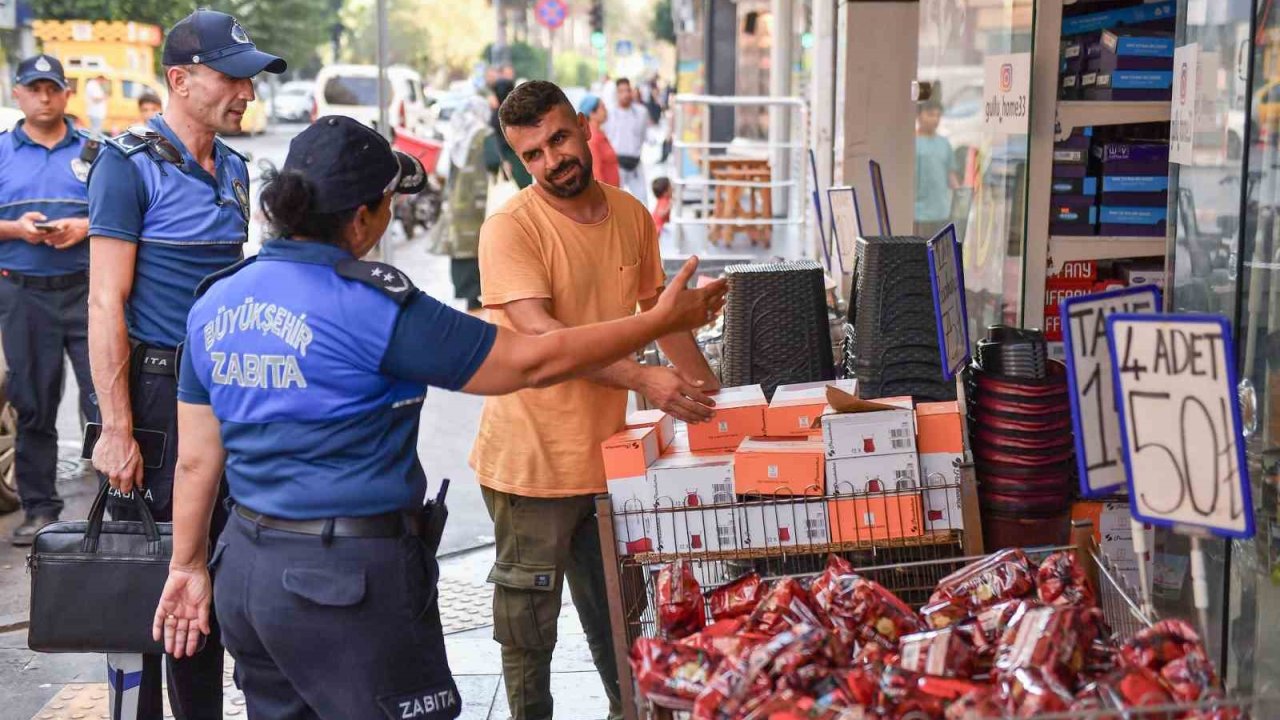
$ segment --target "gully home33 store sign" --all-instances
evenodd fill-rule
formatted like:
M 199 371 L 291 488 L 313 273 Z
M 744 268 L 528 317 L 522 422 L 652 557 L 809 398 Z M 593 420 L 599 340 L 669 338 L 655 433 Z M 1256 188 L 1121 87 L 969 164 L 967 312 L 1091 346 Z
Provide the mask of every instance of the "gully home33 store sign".
M 985 59 L 984 70 L 984 113 L 985 127 L 988 132 L 1002 135 L 1017 134 L 1027 134 L 1029 130 L 1029 93 L 1031 58 L 1030 53 L 1013 54 L 990 56 Z

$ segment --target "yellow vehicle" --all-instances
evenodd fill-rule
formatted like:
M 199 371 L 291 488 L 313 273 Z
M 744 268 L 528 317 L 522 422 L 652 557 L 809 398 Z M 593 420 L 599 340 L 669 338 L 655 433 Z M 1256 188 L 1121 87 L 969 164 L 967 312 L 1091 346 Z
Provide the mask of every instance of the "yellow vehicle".
M 258 135 L 266 132 L 268 125 L 268 110 L 267 105 L 262 98 L 258 97 L 247 105 L 246 111 L 242 119 L 241 130 L 241 135 Z
M 103 131 L 109 135 L 119 134 L 141 121 L 137 99 L 148 92 L 161 98 L 162 104 L 167 95 L 162 83 L 152 76 L 140 73 L 127 73 L 109 68 L 71 67 L 64 70 L 73 94 L 68 103 L 67 112 L 75 117 L 79 126 L 89 127 L 84 91 L 86 84 L 94 78 L 104 77 L 108 99 L 108 109 Z

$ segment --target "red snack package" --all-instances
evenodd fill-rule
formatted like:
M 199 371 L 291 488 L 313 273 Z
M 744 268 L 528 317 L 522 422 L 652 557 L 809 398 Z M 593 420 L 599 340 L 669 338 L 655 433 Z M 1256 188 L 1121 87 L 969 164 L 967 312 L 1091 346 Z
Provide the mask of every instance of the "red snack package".
M 1145 668 L 1131 667 L 1116 671 L 1102 680 L 1091 684 L 1080 693 L 1070 708 L 1074 711 L 1125 710 L 1137 708 L 1170 705 L 1174 703 L 1174 699 L 1155 674 Z
M 995 604 L 1025 596 L 1034 589 L 1034 574 L 1030 561 L 1020 549 L 1006 549 L 959 570 L 941 580 L 926 606 L 921 611 L 931 626 L 936 629 L 946 627 Z
M 1004 714 L 1005 708 L 1000 696 L 996 689 L 992 687 L 981 687 L 968 693 L 955 702 L 948 705 L 945 714 L 945 720 L 980 720 L 999 717 Z
M 1168 663 L 1193 653 L 1208 658 L 1204 646 L 1195 630 L 1187 623 L 1180 620 L 1172 619 L 1158 622 L 1134 635 L 1121 649 L 1121 660 L 1128 665 L 1144 667 L 1159 673 Z
M 822 597 L 830 592 L 830 586 L 836 577 L 855 575 L 854 568 L 848 560 L 833 554 L 828 556 L 828 561 L 825 569 L 811 584 L 809 591 L 816 604 L 820 606 Z
M 1018 668 L 1013 673 L 1008 685 L 1008 701 L 1007 711 L 1015 718 L 1032 718 L 1046 713 L 1064 712 L 1070 707 L 1074 700 L 1069 691 L 1059 683 L 1051 673 L 1043 673 L 1035 668 Z
M 709 597 L 709 602 L 712 618 L 716 621 L 749 616 L 765 595 L 765 586 L 758 574 L 751 572 L 713 591 Z
M 879 692 L 879 683 L 882 666 L 869 666 L 856 667 L 846 672 L 838 674 L 836 678 L 848 698 L 855 704 L 869 707 L 875 703 Z
M 1037 572 L 1037 592 L 1041 603 L 1056 605 L 1078 605 L 1091 606 L 1096 604 L 1095 593 L 1083 567 L 1073 552 L 1064 551 L 1050 554 L 1041 564 Z
M 734 660 L 744 657 L 755 647 L 769 640 L 769 636 L 759 633 L 744 632 L 745 619 L 739 618 L 732 620 L 722 620 L 707 626 L 703 631 L 679 640 L 679 644 L 697 648 Z
M 659 572 L 656 584 L 659 624 L 664 636 L 673 639 L 683 638 L 702 630 L 705 625 L 705 602 L 690 565 L 685 560 L 679 560 L 674 563 L 663 567 Z
M 877 643 L 866 643 L 861 646 L 853 659 L 853 667 L 864 666 L 893 665 L 899 664 L 899 655 L 887 649 L 882 645 Z
M 630 663 L 640 691 L 653 702 L 663 707 L 680 710 L 692 709 L 695 700 L 704 690 L 720 660 L 719 656 L 691 647 L 658 639 L 641 637 L 635 641 L 630 654 Z
M 922 675 L 892 666 L 884 667 L 880 677 L 880 694 L 877 708 L 885 718 L 941 718 L 944 710 L 944 703 L 942 699 L 924 692 L 921 686 Z
M 973 676 L 975 668 L 975 653 L 970 641 L 954 628 L 912 634 L 903 637 L 900 642 L 900 666 L 909 671 L 942 677 L 954 677 L 967 678 Z
M 901 636 L 924 630 L 924 625 L 909 607 L 884 587 L 873 581 L 854 575 L 845 574 L 831 578 L 829 585 L 823 588 L 819 606 L 837 636 L 845 645 L 877 643 L 890 650 L 896 649 Z
M 1160 677 L 1168 686 L 1179 701 L 1188 702 L 1197 701 L 1217 690 L 1219 686 L 1219 680 L 1210 661 L 1198 651 L 1189 653 L 1165 665 L 1159 672 Z
M 1096 607 L 1086 609 L 1071 607 L 1041 606 L 1015 614 L 1016 624 L 1007 631 L 1002 639 L 996 663 L 996 670 L 1007 677 L 1018 669 L 1031 668 L 1046 676 L 1052 676 L 1056 682 L 1068 688 L 1074 687 L 1078 676 L 1085 667 L 1088 649 L 1099 634 L 1101 611 Z
M 815 627 L 822 625 L 809 602 L 808 594 L 794 578 L 784 578 L 776 582 L 751 614 L 746 625 L 748 630 L 774 635 L 784 632 L 794 626 L 803 624 Z
M 694 701 L 692 709 L 692 717 L 696 720 L 715 720 L 734 716 L 726 710 L 731 698 L 736 698 L 744 689 L 746 681 L 747 658 L 736 661 L 725 660 L 718 666 Z

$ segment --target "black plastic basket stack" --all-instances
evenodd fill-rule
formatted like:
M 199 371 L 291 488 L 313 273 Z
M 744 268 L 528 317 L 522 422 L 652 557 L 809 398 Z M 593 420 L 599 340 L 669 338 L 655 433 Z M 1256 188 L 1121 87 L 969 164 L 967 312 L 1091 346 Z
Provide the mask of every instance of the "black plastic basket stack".
M 822 266 L 813 261 L 803 260 L 794 262 L 729 266 L 726 270 L 729 286 L 729 294 L 724 313 L 725 326 L 721 373 L 722 384 L 727 387 L 760 384 L 769 398 L 778 385 L 834 379 L 834 362 Z
M 1047 358 L 1045 339 L 1040 331 L 994 326 L 988 329 L 988 337 L 978 343 L 976 359 L 965 376 L 969 405 L 970 439 L 976 465 L 979 501 L 983 511 L 984 540 L 989 550 L 1012 546 L 1065 543 L 1069 530 L 1070 507 L 1076 486 L 1073 437 L 1066 370 L 1063 364 Z
M 846 376 L 858 379 L 860 396 L 867 398 L 911 396 L 920 401 L 943 401 L 956 399 L 955 384 L 944 379 L 941 364 L 926 241 L 921 237 L 859 237 L 856 247 L 856 263 L 849 305 L 844 361 Z

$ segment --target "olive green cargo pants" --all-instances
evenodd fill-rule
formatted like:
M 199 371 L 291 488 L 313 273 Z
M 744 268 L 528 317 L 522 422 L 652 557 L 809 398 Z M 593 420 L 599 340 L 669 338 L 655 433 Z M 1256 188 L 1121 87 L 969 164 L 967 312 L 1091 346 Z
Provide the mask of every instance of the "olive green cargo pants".
M 494 585 L 493 610 L 495 640 L 500 644 L 505 682 L 512 720 L 549 720 L 553 715 L 553 700 L 550 687 L 552 654 L 557 638 L 557 620 L 560 613 L 563 581 L 567 577 L 572 600 L 580 618 L 594 662 L 610 702 L 609 719 L 622 718 L 618 678 L 613 646 L 599 535 L 593 495 L 546 499 L 513 495 L 482 487 L 484 500 L 495 527 L 496 560 L 487 580 Z

